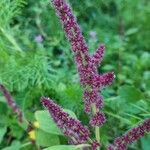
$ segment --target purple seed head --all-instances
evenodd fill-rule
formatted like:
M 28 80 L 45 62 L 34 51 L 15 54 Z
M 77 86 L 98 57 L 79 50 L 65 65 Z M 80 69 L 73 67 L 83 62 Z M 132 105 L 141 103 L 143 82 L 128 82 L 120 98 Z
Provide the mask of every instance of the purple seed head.
M 12 97 L 9 91 L 8 91 L 4 85 L 0 84 L 0 90 L 3 94 L 9 106 L 13 111 L 16 115 L 17 114 L 19 122 L 22 122 L 23 120 L 23 114 L 21 110 L 17 105 L 15 101 Z
M 139 139 L 145 135 L 145 133 L 150 132 L 150 119 L 146 119 L 143 123 L 139 124 L 138 126 L 133 128 L 134 129 L 131 129 L 124 134 L 120 137 L 119 137 L 114 140 L 114 144 L 115 150 L 126 150 L 128 145 L 131 144 Z
M 99 108 L 97 109 L 102 108 L 103 104 L 103 97 L 98 94 L 97 90 L 91 90 L 93 91 L 88 90 L 90 91 L 87 90 L 85 91 L 84 92 L 84 98 L 83 96 L 85 103 L 85 110 L 88 114 L 90 112 L 92 108 L 91 108 L 93 104 L 96 104 L 96 108 Z
M 85 143 L 88 139 L 90 134 L 88 128 L 82 125 L 80 121 L 69 116 L 69 114 L 63 111 L 63 109 L 48 98 L 43 97 L 42 99 L 42 103 L 48 110 L 51 116 L 57 125 L 62 131 L 66 136 L 70 138 L 72 143 L 75 144 L 81 144 Z
M 51 0 L 53 5 L 60 20 L 64 30 L 67 38 L 69 41 L 72 48 L 72 53 L 73 51 L 75 61 L 79 75 L 80 79 L 80 82 L 84 90 L 84 95 L 83 97 L 85 105 L 85 112 L 89 113 L 92 109 L 90 108 L 94 105 L 96 106 L 97 110 L 101 109 L 103 105 L 103 100 L 101 96 L 99 96 L 99 89 L 111 84 L 114 78 L 114 73 L 108 73 L 100 75 L 97 70 L 98 65 L 100 64 L 102 60 L 104 55 L 105 47 L 104 45 L 100 45 L 98 49 L 96 51 L 91 57 L 89 53 L 88 52 L 88 47 L 83 36 L 80 28 L 77 22 L 76 18 L 73 14 L 70 5 L 64 0 Z M 94 122 L 95 118 L 93 118 Z M 100 121 L 99 124 L 101 124 Z
M 97 150 L 97 148 L 101 146 L 99 142 L 96 140 L 94 140 L 91 145 L 92 150 Z
M 97 112 L 90 121 L 90 124 L 93 126 L 102 126 L 106 121 L 106 119 L 104 113 L 100 112 Z
M 104 56 L 105 48 L 105 46 L 104 45 L 100 45 L 100 46 L 96 51 L 94 55 L 93 55 L 91 60 L 93 64 L 97 65 L 98 66 L 101 62 Z

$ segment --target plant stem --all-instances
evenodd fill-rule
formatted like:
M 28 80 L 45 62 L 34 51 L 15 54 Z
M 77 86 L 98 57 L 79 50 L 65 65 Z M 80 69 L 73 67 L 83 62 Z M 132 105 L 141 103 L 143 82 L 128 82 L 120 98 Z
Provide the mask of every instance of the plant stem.
M 95 133 L 96 139 L 99 143 L 100 141 L 100 130 L 98 126 L 95 127 Z
M 95 136 L 97 141 L 100 142 L 100 129 L 97 125 L 95 128 Z M 95 104 L 94 106 L 93 104 L 92 109 L 94 116 L 96 114 L 98 110 L 97 111 Z M 98 150 L 100 150 L 99 146 L 97 149 Z

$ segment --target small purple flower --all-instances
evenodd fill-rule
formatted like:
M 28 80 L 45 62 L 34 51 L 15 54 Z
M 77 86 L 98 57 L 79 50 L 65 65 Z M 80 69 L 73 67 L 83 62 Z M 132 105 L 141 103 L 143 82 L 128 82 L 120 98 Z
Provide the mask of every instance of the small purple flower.
M 102 126 L 106 121 L 106 119 L 104 113 L 100 112 L 97 112 L 93 117 L 90 122 L 91 125 L 94 126 Z
M 43 97 L 42 99 L 42 103 L 48 110 L 51 116 L 57 125 L 62 131 L 63 133 L 71 139 L 71 143 L 76 144 L 81 144 L 85 143 L 88 139 L 90 134 L 88 128 L 82 125 L 80 121 L 69 116 L 69 114 L 63 111 L 63 109 L 48 98 Z
M 17 114 L 19 121 L 20 122 L 24 121 L 23 120 L 23 114 L 19 107 L 17 105 L 15 101 L 12 97 L 10 93 L 6 88 L 4 85 L 0 84 L 0 90 L 3 94 L 8 104 L 15 114 Z
M 97 33 L 94 31 L 90 31 L 89 34 L 91 39 L 96 40 L 97 40 Z
M 38 43 L 42 43 L 43 41 L 44 40 L 42 35 L 38 35 L 35 37 L 35 41 Z

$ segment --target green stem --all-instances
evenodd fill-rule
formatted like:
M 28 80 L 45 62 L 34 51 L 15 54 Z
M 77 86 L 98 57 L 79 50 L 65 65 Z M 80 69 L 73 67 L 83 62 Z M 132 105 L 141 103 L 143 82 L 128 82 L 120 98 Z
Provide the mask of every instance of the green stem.
M 100 129 L 97 125 L 95 128 L 95 133 L 96 139 L 99 143 L 100 141 Z
M 95 136 L 97 141 L 100 142 L 100 129 L 97 125 L 95 128 Z M 93 114 L 95 115 L 97 112 L 96 106 L 94 104 L 92 107 Z M 97 149 L 98 150 L 100 150 L 99 146 Z

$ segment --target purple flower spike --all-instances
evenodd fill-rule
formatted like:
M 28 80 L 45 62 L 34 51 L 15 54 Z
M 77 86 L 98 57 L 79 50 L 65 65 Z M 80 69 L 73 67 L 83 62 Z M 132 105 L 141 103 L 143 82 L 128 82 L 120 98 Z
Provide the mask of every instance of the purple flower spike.
M 106 121 L 106 119 L 104 113 L 100 112 L 97 112 L 93 117 L 90 122 L 91 125 L 94 126 L 102 126 Z
M 59 17 L 63 26 L 65 32 L 67 37 L 69 40 L 72 46 L 73 51 L 75 52 L 79 51 L 85 54 L 87 53 L 88 49 L 83 36 L 79 26 L 77 23 L 76 19 L 72 12 L 71 7 L 64 1 L 66 0 L 52 0 L 53 5 L 56 10 L 57 14 Z
M 95 139 L 91 145 L 92 149 L 93 150 L 97 150 L 98 147 L 100 147 L 100 143 L 96 140 Z
M 146 132 L 150 132 L 150 119 L 146 119 L 142 125 L 141 124 L 141 128 L 145 130 Z
M 23 114 L 19 107 L 17 105 L 15 101 L 12 97 L 10 93 L 6 88 L 4 85 L 0 84 L 0 89 L 2 92 L 4 96 L 7 101 L 7 102 L 10 107 L 10 109 L 11 107 L 13 111 L 16 115 L 17 114 L 19 121 L 20 122 L 22 122 L 23 118 Z
M 111 85 L 115 77 L 114 73 L 113 72 L 109 72 L 101 75 L 95 76 L 93 80 L 93 85 L 94 83 L 95 87 L 100 88 L 102 88 L 106 86 Z
M 91 60 L 94 65 L 99 65 L 101 62 L 104 56 L 105 46 L 104 45 L 100 45 L 100 46 L 96 51 L 94 55 L 92 56 L 92 60 Z
M 74 144 L 81 144 L 85 143 L 88 139 L 90 134 L 88 128 L 82 125 L 80 121 L 69 116 L 69 114 L 63 111 L 63 109 L 48 98 L 43 97 L 42 99 L 42 103 L 48 110 L 51 116 L 57 125 L 67 137 L 68 137 L 73 141 L 70 141 Z
M 75 59 L 77 68 L 80 78 L 80 82 L 84 89 L 84 93 L 85 111 L 89 113 L 90 111 L 91 113 L 91 107 L 93 104 L 97 107 L 98 111 L 103 105 L 102 99 L 101 96 L 97 96 L 99 95 L 99 88 L 101 88 L 112 83 L 112 81 L 114 78 L 114 74 L 112 73 L 107 73 L 103 75 L 99 75 L 97 71 L 97 67 L 101 62 L 104 55 L 105 46 L 101 45 L 97 50 L 93 56 L 90 56 L 88 52 L 88 48 L 79 26 L 76 18 L 73 14 L 71 8 L 69 4 L 67 4 L 65 0 L 52 0 L 52 3 L 61 22 L 65 32 L 66 36 L 70 42 Z M 91 92 L 87 92 L 87 88 L 90 89 Z
M 103 104 L 103 100 L 102 96 L 99 95 L 97 91 L 97 90 L 90 91 L 86 90 L 84 93 L 84 97 L 83 97 L 85 101 L 85 110 L 88 114 L 91 110 L 91 108 L 93 104 L 96 104 L 96 108 L 99 108 L 97 109 L 102 108 Z
M 115 139 L 114 144 L 113 144 L 115 148 L 115 150 L 126 150 L 129 143 L 130 144 L 131 144 L 139 139 L 144 136 L 145 133 L 150 132 L 150 119 L 146 119 L 145 121 L 136 127 L 132 129 L 127 132 L 122 136 Z

